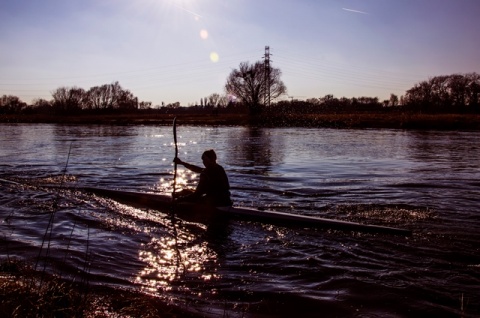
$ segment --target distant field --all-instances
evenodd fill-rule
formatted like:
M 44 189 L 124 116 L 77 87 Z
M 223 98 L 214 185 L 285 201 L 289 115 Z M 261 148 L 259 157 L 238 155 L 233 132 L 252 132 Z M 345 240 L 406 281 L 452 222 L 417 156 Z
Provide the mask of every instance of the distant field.
M 205 114 L 185 114 L 133 113 L 131 114 L 84 114 L 72 116 L 60 116 L 36 114 L 32 115 L 0 115 L 0 123 L 51 123 L 74 124 L 98 124 L 131 125 L 139 124 L 146 125 L 170 125 L 175 116 L 182 124 L 199 125 L 255 125 L 273 127 L 315 127 L 320 128 L 324 127 L 331 128 L 386 128 L 409 129 L 429 129 L 480 130 L 480 114 L 428 114 L 406 113 L 371 113 L 333 114 L 263 114 L 257 117 L 251 117 L 245 114 L 221 114 L 217 115 Z

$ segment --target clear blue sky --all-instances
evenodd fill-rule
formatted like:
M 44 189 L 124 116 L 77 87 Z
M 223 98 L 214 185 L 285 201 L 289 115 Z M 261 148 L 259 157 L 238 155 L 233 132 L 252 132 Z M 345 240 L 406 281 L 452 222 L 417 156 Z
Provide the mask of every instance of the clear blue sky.
M 270 47 L 272 66 L 280 69 L 289 95 L 301 99 L 332 94 L 338 97 L 377 97 L 381 100 L 388 99 L 391 93 L 401 96 L 415 84 L 432 76 L 474 72 L 480 73 L 480 0 L 297 0 L 293 1 L 267 0 L 0 0 L 0 95 L 16 95 L 29 104 L 33 98 L 51 99 L 51 92 L 61 86 L 86 88 L 117 81 L 141 100 L 150 101 L 155 105 L 179 101 L 183 105 L 192 104 L 213 93 L 222 93 L 227 75 L 243 61 L 253 62 L 262 60 L 266 44 Z

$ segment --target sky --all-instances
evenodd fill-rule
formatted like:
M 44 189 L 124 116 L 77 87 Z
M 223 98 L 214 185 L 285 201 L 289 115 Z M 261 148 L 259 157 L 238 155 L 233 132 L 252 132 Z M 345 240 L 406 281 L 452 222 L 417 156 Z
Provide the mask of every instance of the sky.
M 200 103 L 200 99 L 215 93 L 223 94 L 227 76 L 243 62 L 255 63 L 264 59 L 266 45 L 270 48 L 270 66 L 280 69 L 288 92 L 278 100 L 318 98 L 331 94 L 337 97 L 378 97 L 381 102 L 392 94 L 401 96 L 415 84 L 435 76 L 462 73 L 480 72 L 480 0 L 188 0 L 0 0 L 0 95 L 13 95 L 28 103 L 38 98 L 52 100 L 51 93 L 59 87 L 80 87 L 85 89 L 118 81 L 121 86 L 143 101 L 150 101 L 154 106 L 178 102 L 184 106 Z

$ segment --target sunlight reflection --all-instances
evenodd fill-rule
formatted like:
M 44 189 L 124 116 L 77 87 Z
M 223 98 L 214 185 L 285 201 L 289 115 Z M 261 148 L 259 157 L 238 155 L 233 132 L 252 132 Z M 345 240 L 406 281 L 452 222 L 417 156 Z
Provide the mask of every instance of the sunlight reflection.
M 150 242 L 142 245 L 142 249 L 139 253 L 139 259 L 145 263 L 145 268 L 135 277 L 135 282 L 142 286 L 144 292 L 156 294 L 159 292 L 170 291 L 176 287 L 185 292 L 190 289 L 186 286 L 179 286 L 179 282 L 184 282 L 188 280 L 199 281 L 209 281 L 220 277 L 217 272 L 217 257 L 215 253 L 207 247 L 207 243 L 203 240 L 197 240 L 195 235 L 183 232 L 176 235 L 178 237 L 166 237 L 152 238 Z
M 179 142 L 176 144 L 180 147 L 182 147 L 186 146 L 186 143 Z M 170 146 L 174 147 L 175 145 L 173 141 L 172 143 L 171 141 Z
M 113 228 L 123 228 L 132 230 L 136 232 L 150 233 L 153 230 L 158 230 L 158 228 L 153 229 L 146 225 L 131 221 L 132 217 L 137 220 L 153 220 L 157 222 L 162 223 L 162 219 L 156 216 L 152 215 L 146 210 L 139 209 L 128 205 L 123 204 L 113 200 L 99 197 L 96 197 L 97 202 L 115 212 L 114 216 L 110 217 L 106 217 L 102 212 L 90 212 L 94 215 L 102 213 L 102 216 L 98 216 L 99 218 L 103 218 L 107 225 Z
M 194 189 L 198 180 L 198 176 L 197 174 L 185 169 L 177 169 L 176 184 L 176 191 L 184 189 Z M 173 170 L 172 172 L 172 176 L 168 178 L 162 177 L 159 180 L 156 185 L 153 189 L 155 192 L 170 193 L 173 191 Z
M 138 238 L 142 238 L 138 252 L 138 260 L 144 264 L 142 269 L 135 275 L 134 282 L 139 285 L 141 290 L 147 293 L 163 296 L 165 291 L 174 291 L 190 294 L 197 294 L 196 288 L 203 282 L 208 282 L 221 277 L 218 273 L 218 255 L 209 245 L 209 241 L 201 236 L 207 229 L 206 225 L 195 224 L 195 234 L 183 227 L 192 223 L 178 223 L 172 228 L 171 220 L 148 210 L 139 209 L 122 204 L 112 200 L 99 197 L 94 197 L 103 205 L 116 212 L 110 217 L 105 217 L 105 213 L 101 213 L 107 225 L 113 228 L 129 229 Z

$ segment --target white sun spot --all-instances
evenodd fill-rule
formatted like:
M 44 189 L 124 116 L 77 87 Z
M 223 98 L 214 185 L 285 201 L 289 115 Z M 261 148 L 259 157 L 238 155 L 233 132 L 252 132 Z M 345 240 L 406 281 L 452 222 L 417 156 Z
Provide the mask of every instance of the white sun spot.
M 200 37 L 205 40 L 208 38 L 208 31 L 204 29 L 203 28 L 200 32 Z

